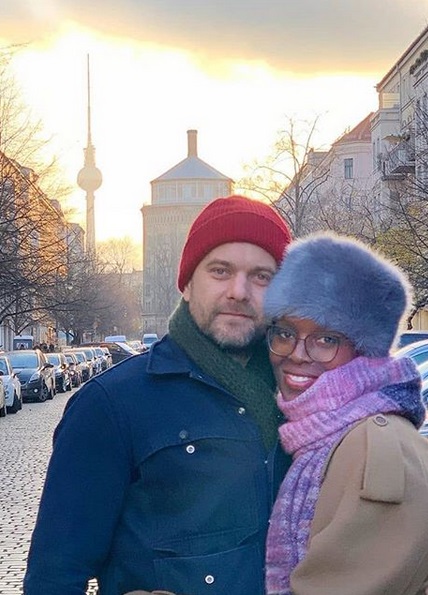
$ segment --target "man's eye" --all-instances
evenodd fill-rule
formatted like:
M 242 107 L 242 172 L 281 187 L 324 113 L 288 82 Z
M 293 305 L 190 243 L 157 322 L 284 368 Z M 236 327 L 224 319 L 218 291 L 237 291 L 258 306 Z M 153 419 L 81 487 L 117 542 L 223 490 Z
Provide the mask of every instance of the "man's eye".
M 261 286 L 266 286 L 271 282 L 272 278 L 272 274 L 268 272 L 257 272 L 252 276 L 253 282 Z
M 257 276 L 257 277 L 261 282 L 266 283 L 270 283 L 272 276 L 270 273 L 259 273 Z
M 227 270 L 225 268 L 221 267 L 218 267 L 211 269 L 210 273 L 218 277 L 223 276 L 227 273 Z

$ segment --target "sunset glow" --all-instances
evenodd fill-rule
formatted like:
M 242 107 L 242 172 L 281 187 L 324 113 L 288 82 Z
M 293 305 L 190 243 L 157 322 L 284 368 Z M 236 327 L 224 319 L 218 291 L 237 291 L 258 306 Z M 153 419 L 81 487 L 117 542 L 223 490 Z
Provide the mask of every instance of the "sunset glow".
M 287 118 L 311 120 L 320 115 L 317 148 L 326 147 L 348 128 L 354 126 L 377 107 L 376 84 L 384 72 L 327 70 L 297 74 L 294 65 L 280 67 L 263 59 L 229 59 L 223 54 L 210 61 L 206 53 L 180 48 L 126 35 L 127 26 L 111 35 L 111 23 L 102 31 L 63 17 L 58 1 L 37 2 L 34 31 L 20 32 L 19 42 L 27 41 L 14 58 L 14 69 L 26 103 L 30 106 L 35 118 L 42 119 L 47 136 L 52 137 L 51 152 L 58 155 L 65 178 L 76 187 L 67 203 L 76 210 L 75 220 L 84 223 L 84 195 L 75 182 L 77 173 L 83 164 L 83 150 L 86 145 L 87 131 L 86 58 L 90 54 L 91 72 L 92 137 L 96 150 L 97 165 L 103 173 L 103 184 L 96 194 L 96 235 L 98 240 L 129 235 L 141 241 L 141 205 L 150 201 L 150 181 L 187 156 L 186 132 L 189 128 L 198 130 L 198 156 L 235 181 L 242 176 L 244 164 L 264 158 L 270 153 L 277 131 L 285 126 Z M 0 31 L 1 44 L 5 47 L 15 41 L 4 26 Z

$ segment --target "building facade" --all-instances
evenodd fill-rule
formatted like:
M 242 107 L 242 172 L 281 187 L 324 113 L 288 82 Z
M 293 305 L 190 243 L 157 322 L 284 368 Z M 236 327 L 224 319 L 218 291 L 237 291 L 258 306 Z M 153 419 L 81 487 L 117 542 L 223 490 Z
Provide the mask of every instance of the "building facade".
M 55 318 L 50 311 L 57 300 L 57 289 L 68 273 L 69 250 L 77 250 L 83 246 L 83 231 L 78 225 L 70 225 L 63 214 L 59 201 L 49 199 L 39 187 L 37 173 L 0 153 L 0 290 L 0 344 L 4 350 L 11 349 L 13 336 L 21 334 L 32 335 L 36 343 L 51 343 L 55 337 Z
M 388 206 L 402 183 L 412 176 L 423 185 L 428 181 L 427 175 L 426 156 L 428 145 L 427 123 L 428 117 L 428 26 L 422 32 L 407 49 L 376 86 L 378 94 L 378 109 L 373 116 L 371 124 L 373 160 L 373 168 L 377 175 L 374 191 L 379 203 Z
M 426 224 L 427 216 L 426 207 L 428 196 L 428 27 L 426 27 L 397 60 L 377 85 L 378 99 L 378 111 L 372 116 L 371 127 L 374 178 L 373 191 L 374 199 L 388 222 L 388 212 L 393 226 L 395 212 L 404 213 L 407 207 L 420 214 L 412 223 L 416 232 L 415 237 L 420 237 L 425 246 Z M 428 328 L 428 313 L 427 306 L 421 307 L 416 306 L 417 311 L 412 320 L 413 327 L 417 329 Z M 427 255 L 423 255 L 423 246 L 419 246 L 414 252 L 422 257 L 420 274 L 422 278 L 427 276 L 426 270 Z M 419 225 L 422 232 L 420 236 L 417 230 Z M 415 239 L 413 243 L 422 243 Z M 398 241 L 396 249 L 400 249 Z
M 166 332 L 168 318 L 176 306 L 179 299 L 179 294 L 176 283 L 180 255 L 189 227 L 202 208 L 217 197 L 231 195 L 234 181 L 206 163 L 198 157 L 196 130 L 187 130 L 187 157 L 151 182 L 151 204 L 144 205 L 141 210 L 143 219 L 143 332 L 154 332 L 161 336 Z
M 361 213 L 361 205 L 370 201 L 372 180 L 372 162 L 370 125 L 371 113 L 366 118 L 336 140 L 327 151 L 309 150 L 303 166 L 283 193 L 275 205 L 288 221 L 292 229 L 294 237 L 300 237 L 306 234 L 320 229 L 331 228 L 348 233 L 357 233 L 352 224 L 360 225 L 360 222 L 349 216 L 350 212 Z

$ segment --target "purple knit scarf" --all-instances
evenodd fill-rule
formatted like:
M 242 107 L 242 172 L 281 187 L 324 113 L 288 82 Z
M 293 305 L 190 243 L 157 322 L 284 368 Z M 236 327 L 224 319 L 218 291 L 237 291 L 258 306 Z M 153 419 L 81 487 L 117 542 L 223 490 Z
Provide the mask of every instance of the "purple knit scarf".
M 417 428 L 421 425 L 425 414 L 420 395 L 420 376 L 411 359 L 375 358 L 359 357 L 345 365 L 324 373 L 309 389 L 291 401 L 285 401 L 282 396 L 278 395 L 278 405 L 288 420 L 279 430 L 282 444 L 285 450 L 293 455 L 293 462 L 281 486 L 272 512 L 267 540 L 266 571 L 266 591 L 268 595 L 290 595 L 290 573 L 304 557 L 307 549 L 311 525 L 323 478 L 323 470 L 331 450 L 354 425 L 361 420 L 377 413 L 394 413 L 407 417 Z

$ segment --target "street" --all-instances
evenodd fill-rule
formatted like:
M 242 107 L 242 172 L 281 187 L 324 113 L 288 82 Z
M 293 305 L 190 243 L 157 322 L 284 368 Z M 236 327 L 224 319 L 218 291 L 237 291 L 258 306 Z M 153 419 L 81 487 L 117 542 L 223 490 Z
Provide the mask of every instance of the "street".
M 22 584 L 31 534 L 35 521 L 47 465 L 51 450 L 52 434 L 72 393 L 68 393 L 57 394 L 53 400 L 42 403 L 25 403 L 21 411 L 16 414 L 9 414 L 0 420 L 0 451 L 3 457 L 0 474 L 1 495 L 0 504 L 1 508 L 0 521 L 0 595 L 17 595 L 23 593 Z M 88 594 L 96 593 L 95 587 L 90 587 Z

